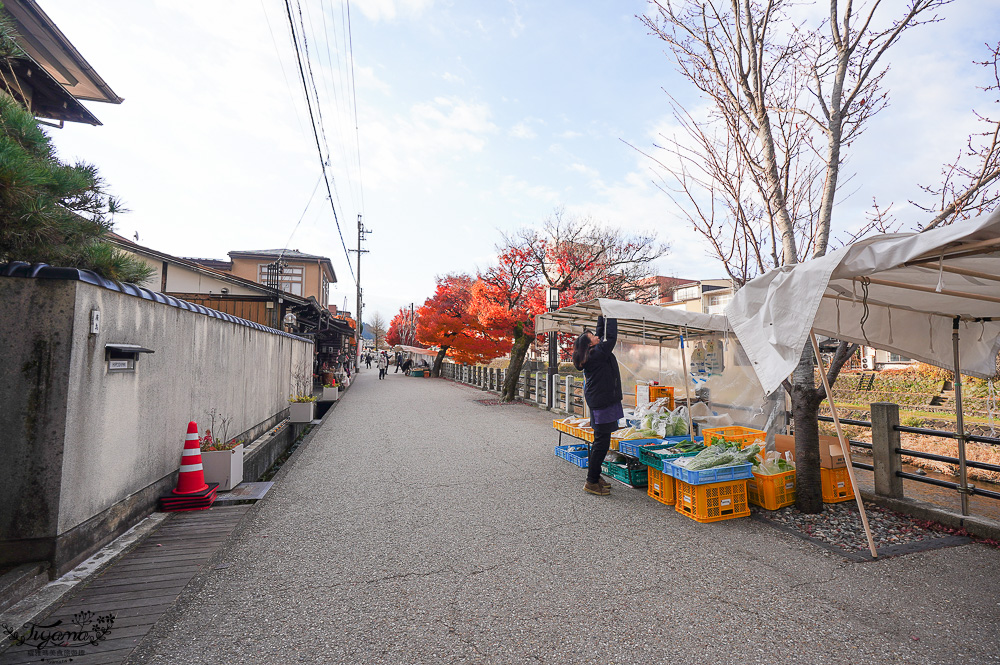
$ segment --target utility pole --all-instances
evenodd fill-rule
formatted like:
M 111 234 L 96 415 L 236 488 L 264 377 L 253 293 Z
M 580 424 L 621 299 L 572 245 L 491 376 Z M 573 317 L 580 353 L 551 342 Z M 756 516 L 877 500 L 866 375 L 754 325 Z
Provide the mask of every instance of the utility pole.
M 361 246 L 366 234 L 373 232 L 364 228 L 362 221 L 362 215 L 358 213 L 358 243 L 357 250 L 349 250 L 357 254 L 356 276 L 357 298 L 357 307 L 355 315 L 356 325 L 356 341 L 355 364 L 356 368 L 360 368 L 357 362 L 362 346 L 362 306 L 361 267 L 361 255 L 369 252 Z

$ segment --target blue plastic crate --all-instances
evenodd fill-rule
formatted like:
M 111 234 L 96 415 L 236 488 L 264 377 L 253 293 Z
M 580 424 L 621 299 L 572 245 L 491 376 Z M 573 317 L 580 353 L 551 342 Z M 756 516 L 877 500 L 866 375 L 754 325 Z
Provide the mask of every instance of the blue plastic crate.
M 693 471 L 672 462 L 664 462 L 664 471 L 676 479 L 694 485 L 722 482 L 753 478 L 751 463 L 730 466 L 719 467 Z
M 625 455 L 637 458 L 639 457 L 639 452 L 638 448 L 648 445 L 658 445 L 662 443 L 662 440 L 657 438 L 651 438 L 649 439 L 642 439 L 624 440 L 620 442 L 618 452 Z
M 588 446 L 579 444 L 571 444 L 562 446 L 555 446 L 555 455 L 570 462 L 579 467 L 584 469 L 588 468 L 588 463 L 589 453 Z
M 682 441 L 688 440 L 692 441 L 696 443 L 703 443 L 703 436 L 690 437 L 692 436 L 671 436 L 669 437 L 664 437 L 664 442 L 678 443 Z

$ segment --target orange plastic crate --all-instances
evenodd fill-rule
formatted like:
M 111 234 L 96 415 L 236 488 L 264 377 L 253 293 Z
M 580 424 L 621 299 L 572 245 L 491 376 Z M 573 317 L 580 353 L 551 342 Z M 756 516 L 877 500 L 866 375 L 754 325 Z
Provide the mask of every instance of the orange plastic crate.
M 698 522 L 707 523 L 742 517 L 750 516 L 747 487 L 748 480 L 740 480 L 698 485 L 692 485 L 675 479 L 676 493 L 675 510 Z
M 847 468 L 829 469 L 821 466 L 821 482 L 823 503 L 835 503 L 849 501 L 854 498 L 853 492 L 853 488 Z
M 676 501 L 676 497 L 675 482 L 673 477 L 652 467 L 648 467 L 647 488 L 648 495 L 654 499 L 666 505 L 675 505 Z
M 668 397 L 668 408 L 671 410 L 675 409 L 674 388 L 673 386 L 649 385 L 649 394 L 650 402 L 654 402 L 664 397 Z M 636 399 L 638 404 L 640 387 L 637 384 L 636 389 Z
M 704 439 L 705 445 L 710 445 L 713 437 L 722 438 L 728 442 L 741 444 L 742 449 L 754 443 L 760 443 L 762 448 L 766 438 L 766 432 L 756 429 L 739 426 L 729 426 L 727 427 L 705 429 L 701 432 Z
M 768 510 L 774 510 L 794 504 L 796 500 L 796 480 L 795 471 L 791 470 L 780 474 L 771 475 L 753 474 L 753 479 L 748 480 L 748 495 L 750 503 L 760 506 Z

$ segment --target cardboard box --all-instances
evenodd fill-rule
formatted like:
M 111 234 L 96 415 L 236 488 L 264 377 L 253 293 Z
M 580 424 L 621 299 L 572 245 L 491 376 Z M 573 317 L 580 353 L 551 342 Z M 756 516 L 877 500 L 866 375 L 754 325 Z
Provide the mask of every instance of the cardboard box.
M 846 460 L 837 437 L 833 436 L 819 435 L 819 449 L 821 460 L 821 467 L 829 469 L 846 468 Z M 775 435 L 775 448 L 778 452 L 783 453 L 787 451 L 791 451 L 794 459 L 794 452 L 795 448 L 794 437 L 789 435 Z

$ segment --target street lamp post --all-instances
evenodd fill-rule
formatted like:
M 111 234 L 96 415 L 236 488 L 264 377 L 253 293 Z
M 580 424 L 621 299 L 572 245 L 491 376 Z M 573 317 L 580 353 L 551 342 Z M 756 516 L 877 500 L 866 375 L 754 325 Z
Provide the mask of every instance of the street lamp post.
M 548 347 L 547 396 L 547 409 L 551 410 L 554 405 L 555 382 L 554 378 L 557 373 L 558 366 L 557 333 L 553 331 L 549 333 Z M 560 293 L 558 287 L 548 287 L 548 308 L 549 312 L 553 312 L 559 308 Z

